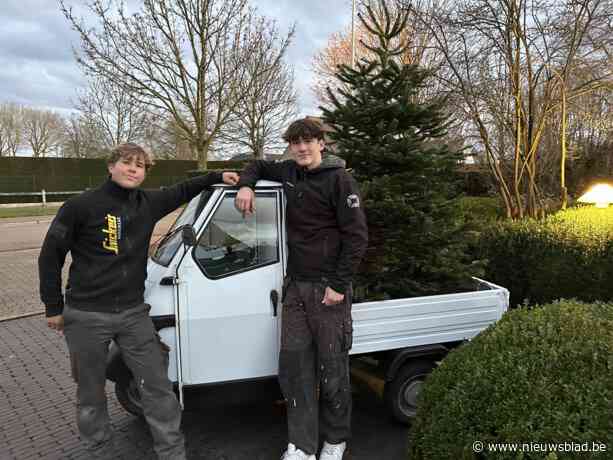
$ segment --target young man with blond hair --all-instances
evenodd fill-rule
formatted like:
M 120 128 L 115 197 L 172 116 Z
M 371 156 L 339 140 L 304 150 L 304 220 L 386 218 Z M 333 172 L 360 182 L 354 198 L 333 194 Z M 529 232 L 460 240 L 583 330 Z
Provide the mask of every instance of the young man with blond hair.
M 145 418 L 151 430 L 155 451 L 160 459 L 185 460 L 185 443 L 180 428 L 181 410 L 168 377 L 159 339 L 148 313 L 150 307 L 144 303 L 144 287 L 148 250 L 153 229 L 157 221 L 194 197 L 204 189 L 218 182 L 235 185 L 239 176 L 234 172 L 212 173 L 185 181 L 163 190 L 146 191 L 139 188 L 153 162 L 151 156 L 137 144 L 127 143 L 116 146 L 107 160 L 109 177 L 101 186 L 70 199 L 60 208 L 47 233 L 39 258 L 40 294 L 45 307 L 48 326 L 65 335 L 73 365 L 73 371 L 77 384 L 77 422 L 81 438 L 86 442 L 93 457 L 116 458 L 111 449 L 111 432 L 105 394 L 106 360 L 110 341 L 114 340 L 120 348 L 125 362 L 139 384 Z M 64 299 L 62 292 L 62 269 L 68 251 L 72 258 Z
M 287 198 L 286 213 L 289 256 L 283 295 L 282 335 L 279 363 L 279 380 L 287 402 L 289 443 L 282 460 L 314 460 L 319 444 L 320 430 L 324 441 L 319 460 L 341 460 L 350 436 L 351 400 L 348 352 L 352 344 L 352 324 L 351 313 L 352 279 L 367 245 L 367 227 L 356 182 L 346 170 L 344 161 L 332 155 L 322 156 L 325 144 L 322 127 L 317 121 L 306 118 L 291 123 L 284 136 L 294 159 L 279 163 L 256 161 L 250 164 L 241 175 L 236 202 L 237 209 L 245 213 L 255 212 L 254 186 L 259 178 L 282 182 Z

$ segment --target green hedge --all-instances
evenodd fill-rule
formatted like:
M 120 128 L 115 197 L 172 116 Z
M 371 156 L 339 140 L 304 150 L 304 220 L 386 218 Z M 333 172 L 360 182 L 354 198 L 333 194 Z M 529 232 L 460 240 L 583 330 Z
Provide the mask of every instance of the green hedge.
M 249 161 L 240 161 L 242 160 L 235 161 L 230 160 L 226 161 L 207 161 L 207 169 L 212 170 L 234 170 L 239 171 L 243 169 L 245 165 L 249 163 Z
M 30 182 L 25 184 L 36 191 L 46 184 L 54 184 L 56 179 L 74 180 L 76 178 L 99 177 L 105 177 L 107 168 L 105 159 L 48 158 L 16 157 L 2 157 L 0 161 L 0 178 L 4 181 L 10 181 L 10 178 L 30 178 Z M 197 165 L 197 161 L 175 160 L 158 160 L 148 176 L 178 176 L 185 177 L 187 170 L 194 169 Z M 58 185 L 63 185 L 63 182 L 59 181 Z M 19 184 L 25 182 L 19 179 Z M 47 189 L 53 189 L 48 186 Z
M 475 224 L 475 229 L 483 230 L 485 228 L 482 224 L 489 224 L 502 219 L 505 217 L 505 213 L 499 198 L 495 197 L 486 197 L 464 196 L 459 201 L 462 214 L 466 220 Z
M 77 191 L 95 187 L 102 183 L 107 177 L 107 168 L 105 159 L 45 158 L 17 157 L 0 158 L 0 193 L 22 193 L 39 192 L 43 189 L 48 192 L 63 191 Z M 177 160 L 157 160 L 155 165 L 148 174 L 143 184 L 143 188 L 153 189 L 174 184 L 188 177 L 188 172 L 195 169 L 197 165 L 197 161 Z M 42 197 L 35 195 L 18 195 L 16 196 L 0 196 L 0 203 L 17 203 L 40 202 Z M 240 169 L 242 162 L 211 161 L 208 166 L 219 169 Z M 62 201 L 72 195 L 50 195 L 47 200 Z
M 531 220 L 498 222 L 492 225 L 480 235 L 478 256 L 486 260 L 486 278 L 509 289 L 511 293 L 511 306 L 521 303 L 544 303 L 560 298 L 576 298 L 586 301 L 613 300 L 613 209 L 599 209 L 592 207 L 582 207 L 559 212 L 542 221 Z
M 572 452 L 553 455 L 541 452 L 507 453 L 487 451 L 488 443 L 525 443 L 598 442 L 607 444 L 608 451 L 593 458 L 612 458 L 613 438 L 613 304 L 586 304 L 575 301 L 564 301 L 529 310 L 522 308 L 508 312 L 498 324 L 489 328 L 467 344 L 451 352 L 427 380 L 419 397 L 418 410 L 410 432 L 410 460 L 486 459 L 534 459 L 591 458 L 589 454 Z M 483 443 L 484 451 L 478 454 L 472 449 L 475 442 Z

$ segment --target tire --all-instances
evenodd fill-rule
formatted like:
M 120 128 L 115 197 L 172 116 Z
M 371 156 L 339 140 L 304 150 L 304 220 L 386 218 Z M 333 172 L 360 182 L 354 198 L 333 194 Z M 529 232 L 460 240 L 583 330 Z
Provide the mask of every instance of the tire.
M 394 419 L 399 422 L 405 424 L 409 424 L 416 414 L 417 408 L 417 397 L 426 378 L 436 366 L 435 360 L 420 360 L 418 361 L 410 361 L 401 367 L 392 381 L 385 383 L 384 398 L 387 408 Z
M 128 412 L 139 417 L 144 417 L 141 398 L 135 379 L 131 375 L 129 379 L 122 379 L 115 384 L 115 394 L 122 407 Z

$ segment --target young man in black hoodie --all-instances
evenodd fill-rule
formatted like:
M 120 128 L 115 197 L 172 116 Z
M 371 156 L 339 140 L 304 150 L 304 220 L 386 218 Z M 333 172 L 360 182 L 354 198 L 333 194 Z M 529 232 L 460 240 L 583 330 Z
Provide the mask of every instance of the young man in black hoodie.
M 324 134 L 319 123 L 309 118 L 291 123 L 284 136 L 295 159 L 279 163 L 256 161 L 249 165 L 241 176 L 236 202 L 237 209 L 245 213 L 255 212 L 254 187 L 259 178 L 282 182 L 287 198 L 286 212 L 289 255 L 283 297 L 283 320 L 279 369 L 279 380 L 288 405 L 288 428 L 289 444 L 282 460 L 314 460 L 319 445 L 318 436 L 320 429 L 324 440 L 319 460 L 341 460 L 350 436 L 351 400 L 348 352 L 352 344 L 351 302 L 352 290 L 351 281 L 367 245 L 367 227 L 356 182 L 346 170 L 344 161 L 332 155 L 323 156 Z
M 73 371 L 78 387 L 77 422 L 81 438 L 87 443 L 93 456 L 114 458 L 111 447 L 111 433 L 105 395 L 106 359 L 109 344 L 112 338 L 121 349 L 123 357 L 139 385 L 144 414 L 153 435 L 154 449 L 160 459 L 185 460 L 184 438 L 180 430 L 181 413 L 179 405 L 169 380 L 158 337 L 148 313 L 149 307 L 143 299 L 148 249 L 152 232 L 157 221 L 194 197 L 207 187 L 222 181 L 232 185 L 237 183 L 238 175 L 232 172 L 214 173 L 194 178 L 160 191 L 144 191 L 139 188 L 152 162 L 150 155 L 137 145 L 128 143 L 115 147 L 107 161 L 109 178 L 102 186 L 70 199 L 60 208 L 47 233 L 39 258 L 40 295 L 45 306 L 48 326 L 65 335 L 73 363 Z M 70 250 L 72 259 L 64 300 L 61 287 L 61 274 L 66 255 Z

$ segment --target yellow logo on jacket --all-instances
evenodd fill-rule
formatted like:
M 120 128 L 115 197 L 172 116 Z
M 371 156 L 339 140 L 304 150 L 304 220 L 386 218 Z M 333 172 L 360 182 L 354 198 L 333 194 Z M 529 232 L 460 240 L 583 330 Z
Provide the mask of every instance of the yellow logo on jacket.
M 102 228 L 102 232 L 106 234 L 103 244 L 104 249 L 111 251 L 117 255 L 119 252 L 119 247 L 118 242 L 120 233 L 121 225 L 121 218 L 110 214 L 107 214 L 105 218 L 106 222 L 106 228 Z

